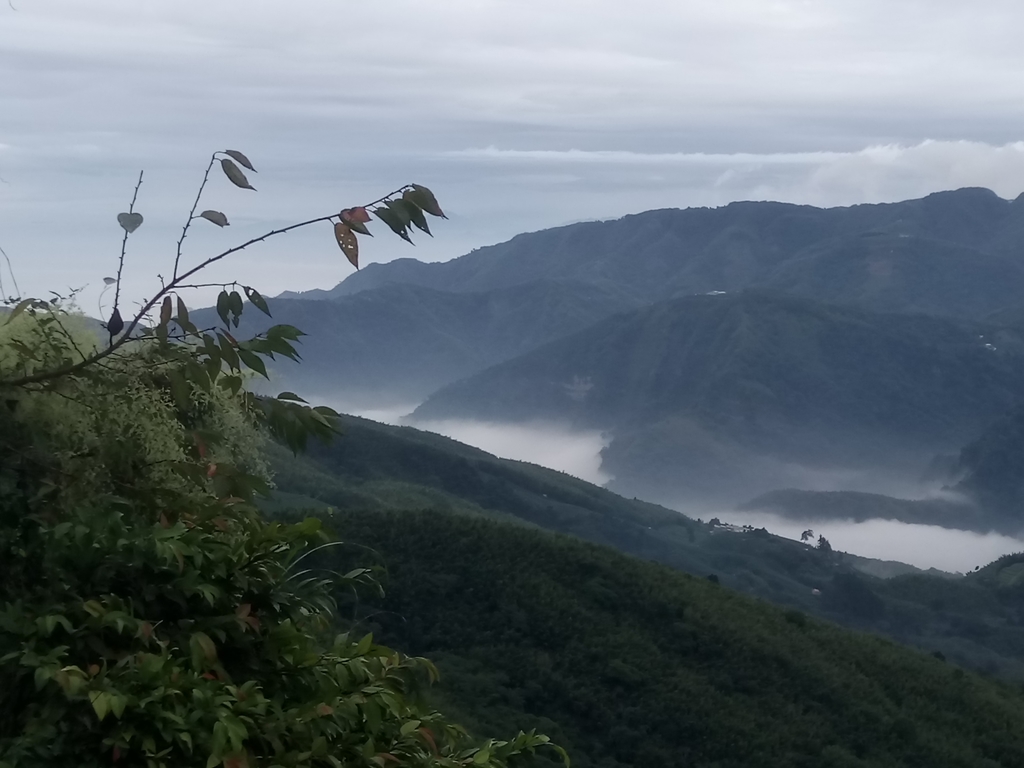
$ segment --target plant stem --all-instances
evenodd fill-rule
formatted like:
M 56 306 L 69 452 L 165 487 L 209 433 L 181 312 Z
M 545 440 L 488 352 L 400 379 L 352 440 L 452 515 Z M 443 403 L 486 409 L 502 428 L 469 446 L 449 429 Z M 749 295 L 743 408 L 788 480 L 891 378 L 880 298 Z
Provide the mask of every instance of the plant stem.
M 119 294 L 121 282 L 122 271 L 126 253 L 126 248 L 129 231 L 125 228 L 121 249 L 116 281 L 114 307 L 117 310 L 119 303 Z M 129 208 L 128 214 L 134 213 L 134 207 L 143 178 L 144 171 L 140 171 L 140 173 Z

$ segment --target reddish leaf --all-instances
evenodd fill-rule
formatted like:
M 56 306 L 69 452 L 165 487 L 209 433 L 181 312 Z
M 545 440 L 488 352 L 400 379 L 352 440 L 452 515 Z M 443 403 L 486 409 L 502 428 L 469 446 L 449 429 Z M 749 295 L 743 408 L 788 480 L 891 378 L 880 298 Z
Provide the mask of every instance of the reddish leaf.
M 170 528 L 170 523 L 165 513 L 161 512 L 159 518 L 159 522 L 162 528 L 166 529 Z
M 358 242 L 356 237 L 349 226 L 342 222 L 337 222 L 334 227 L 335 235 L 337 242 L 352 265 L 358 269 Z
M 371 219 L 369 212 L 363 207 L 354 207 L 342 213 L 348 213 L 348 218 L 359 223 L 368 223 Z
M 431 750 L 435 756 L 439 755 L 436 743 L 432 733 L 427 727 L 422 727 L 418 729 L 420 733 L 430 746 Z
M 252 608 L 251 604 L 247 603 L 243 603 L 236 608 L 235 614 L 239 619 L 243 619 L 250 615 Z
M 327 716 L 332 715 L 334 711 L 332 707 L 325 703 L 322 703 L 317 706 L 317 710 L 318 715 L 323 716 Z
M 361 217 L 356 217 L 353 213 L 353 209 L 347 209 L 340 212 L 340 218 L 354 231 L 369 236 L 373 235 L 366 226 Z M 369 216 L 364 209 L 357 209 L 362 211 L 368 221 Z

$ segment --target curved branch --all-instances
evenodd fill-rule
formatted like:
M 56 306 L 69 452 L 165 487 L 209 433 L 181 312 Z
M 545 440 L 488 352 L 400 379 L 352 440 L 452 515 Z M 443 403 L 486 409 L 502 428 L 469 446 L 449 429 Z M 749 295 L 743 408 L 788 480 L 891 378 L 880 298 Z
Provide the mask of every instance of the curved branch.
M 172 280 L 177 277 L 178 268 L 182 253 L 183 243 L 192 222 L 195 218 L 195 212 L 206 185 L 208 182 L 210 172 L 214 164 L 218 152 L 214 152 L 211 157 L 196 197 L 180 237 L 177 243 L 176 255 L 172 275 Z
M 129 230 L 125 228 L 123 237 L 119 262 L 116 281 L 114 304 L 114 308 L 117 309 L 119 304 L 119 294 L 121 282 L 122 271 L 126 253 L 126 247 L 129 234 Z M 143 180 L 144 171 L 140 171 L 139 177 L 128 211 L 129 214 L 134 213 L 134 206 L 137 200 L 137 196 Z
M 265 233 L 207 259 L 191 269 L 174 278 L 162 288 L 154 297 L 147 301 L 127 325 L 118 339 L 113 341 L 105 348 L 74 364 L 59 368 L 4 381 L 0 379 L 0 386 L 14 387 L 40 383 L 76 373 L 106 358 L 132 339 L 132 334 L 146 316 L 166 295 L 183 286 L 189 277 L 224 258 L 272 237 L 314 224 L 338 218 L 338 212 L 314 218 Z M 403 186 L 362 207 L 367 208 L 377 205 L 406 189 L 409 185 Z

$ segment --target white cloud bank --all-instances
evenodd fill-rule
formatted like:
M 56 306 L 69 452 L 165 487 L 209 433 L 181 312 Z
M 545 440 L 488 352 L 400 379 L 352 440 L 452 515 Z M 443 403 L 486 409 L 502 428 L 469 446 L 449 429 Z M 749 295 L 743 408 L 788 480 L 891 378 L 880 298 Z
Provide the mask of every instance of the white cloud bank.
M 721 204 L 737 199 L 780 199 L 824 205 L 901 199 L 962 185 L 989 186 L 1008 198 L 1020 192 L 1024 57 L 1016 32 L 1024 26 L 1024 5 L 1008 0 L 964 4 L 945 0 L 836 0 L 826 3 L 807 0 L 640 0 L 626 5 L 612 0 L 449 0 L 443 4 L 396 0 L 386 6 L 318 0 L 287 4 L 268 0 L 152 0 L 142 4 L 125 0 L 19 0 L 15 12 L 0 3 L 0 179 L 0 243 L 13 258 L 22 287 L 31 293 L 97 281 L 111 269 L 121 235 L 113 218 L 125 206 L 140 167 L 148 172 L 139 203 L 147 222 L 134 238 L 127 294 L 143 297 L 166 260 L 210 150 L 237 146 L 256 160 L 258 194 L 238 192 L 217 179 L 208 203 L 229 213 L 229 230 L 197 232 L 188 242 L 194 257 L 281 224 L 353 204 L 412 179 L 433 186 L 453 217 L 414 250 L 379 237 L 364 249 L 366 262 L 406 255 L 442 260 L 530 229 L 660 207 Z M 349 273 L 325 227 L 266 244 L 211 276 L 217 279 L 250 270 L 268 292 L 330 286 Z

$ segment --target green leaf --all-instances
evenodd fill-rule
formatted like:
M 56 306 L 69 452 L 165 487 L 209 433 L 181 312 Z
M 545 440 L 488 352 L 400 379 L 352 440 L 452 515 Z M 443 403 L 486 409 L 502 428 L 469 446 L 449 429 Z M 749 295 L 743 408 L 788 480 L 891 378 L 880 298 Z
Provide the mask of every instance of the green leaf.
M 410 225 L 412 220 L 409 207 L 404 200 L 388 200 L 385 204 L 389 210 L 393 212 L 405 229 Z
M 255 189 L 249 182 L 242 170 L 233 162 L 226 158 L 221 159 L 222 170 L 230 181 L 238 187 L 255 191 Z
M 222 228 L 229 225 L 229 222 L 225 214 L 219 211 L 211 210 L 204 210 L 198 215 L 201 217 Z
M 89 694 L 90 702 L 97 717 L 102 722 L 110 710 L 111 698 L 110 694 L 106 692 L 94 691 Z
M 406 227 L 398 216 L 389 208 L 377 208 L 373 210 L 373 214 L 386 224 L 393 232 L 408 242 L 412 242 L 406 231 Z
M 130 234 L 137 230 L 143 223 L 143 216 L 136 212 L 131 213 L 125 212 L 117 214 L 117 220 L 120 226 L 124 229 L 127 234 Z
M 447 218 L 441 209 L 436 198 L 431 190 L 424 186 L 416 184 L 411 184 L 412 197 L 410 198 L 417 206 L 433 216 L 443 218 Z
M 432 236 L 426 219 L 421 208 L 414 202 L 415 193 L 408 189 L 403 195 L 403 202 L 410 216 L 413 225 L 422 231 Z
M 171 369 L 168 373 L 168 377 L 172 396 L 178 409 L 183 412 L 188 412 L 191 408 L 191 388 L 180 369 Z
M 239 347 L 237 351 L 239 357 L 244 364 L 264 377 L 269 379 L 265 364 L 261 358 L 249 350 Z
M 228 300 L 230 310 L 234 316 L 234 324 L 236 328 L 239 324 L 239 320 L 243 312 L 243 304 L 241 296 L 236 289 L 235 291 L 230 292 Z
M 235 150 L 226 150 L 223 152 L 236 161 L 248 170 L 255 172 L 256 171 L 251 162 L 242 152 Z
M 406 722 L 400 727 L 400 733 L 402 736 L 406 736 L 412 733 L 418 729 L 422 721 L 413 719 Z
M 218 337 L 220 345 L 221 355 L 224 360 L 233 371 L 238 371 L 240 367 L 239 357 L 232 342 L 222 334 L 218 333 Z
M 306 403 L 307 401 L 295 394 L 291 392 L 286 391 L 279 394 L 277 397 L 278 400 L 294 401 L 302 403 Z
M 178 295 L 177 300 L 177 320 L 179 324 L 184 329 L 191 325 L 187 308 L 182 298 Z
M 222 290 L 218 296 L 216 304 L 216 310 L 225 327 L 230 328 L 229 311 L 229 298 L 227 290 Z
M 352 652 L 353 656 L 363 656 L 367 654 L 372 646 L 373 642 L 373 634 L 369 633 L 363 637 L 353 650 Z
M 9 323 L 31 306 L 35 300 L 33 299 L 25 299 L 17 304 L 13 310 L 9 314 L 5 324 Z

